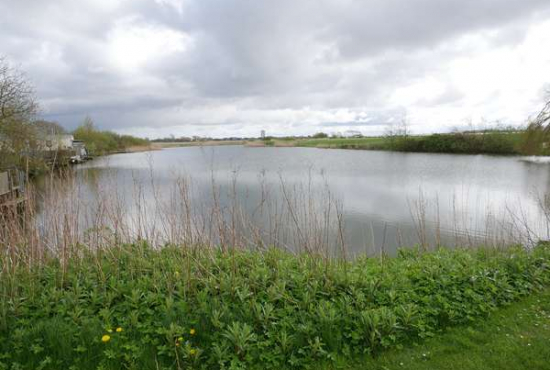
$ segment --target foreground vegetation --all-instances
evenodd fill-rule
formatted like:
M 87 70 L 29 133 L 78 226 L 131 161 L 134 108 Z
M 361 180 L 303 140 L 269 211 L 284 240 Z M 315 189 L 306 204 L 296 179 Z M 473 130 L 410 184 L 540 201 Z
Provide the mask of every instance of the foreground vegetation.
M 486 320 L 478 320 L 472 324 L 450 329 L 444 333 L 426 341 L 419 345 L 410 345 L 400 349 L 393 349 L 375 358 L 368 356 L 357 362 L 342 358 L 332 364 L 327 364 L 325 369 L 370 370 L 388 370 L 403 369 L 432 370 L 436 369 L 455 370 L 485 370 L 550 369 L 550 352 L 547 347 L 550 342 L 550 290 L 546 289 L 508 307 L 497 311 Z
M 446 328 L 458 325 L 467 325 L 550 284 L 550 245 L 540 245 L 530 252 L 522 248 L 467 250 L 440 250 L 428 253 L 412 250 L 402 251 L 397 258 L 363 258 L 350 262 L 326 259 L 310 254 L 293 255 L 275 249 L 263 252 L 166 247 L 157 251 L 142 243 L 93 252 L 83 249 L 62 252 L 60 258 L 44 258 L 39 262 L 24 253 L 8 249 L 2 251 L 0 283 L 0 369 L 165 369 L 316 368 L 321 364 L 337 365 L 339 360 L 380 355 L 386 351 L 439 335 Z

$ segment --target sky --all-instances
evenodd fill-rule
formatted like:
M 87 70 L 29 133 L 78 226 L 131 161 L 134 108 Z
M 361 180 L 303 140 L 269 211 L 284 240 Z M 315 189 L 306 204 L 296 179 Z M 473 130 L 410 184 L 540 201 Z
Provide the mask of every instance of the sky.
M 541 109 L 550 84 L 550 0 L 124 0 L 0 0 L 0 54 L 23 71 L 35 86 L 43 117 L 73 130 L 88 114 L 100 128 L 144 137 L 189 136 L 229 137 L 256 136 L 264 129 L 269 136 L 307 135 L 322 131 L 332 133 L 355 130 L 367 135 L 382 134 L 390 126 L 405 120 L 413 134 L 524 124 Z

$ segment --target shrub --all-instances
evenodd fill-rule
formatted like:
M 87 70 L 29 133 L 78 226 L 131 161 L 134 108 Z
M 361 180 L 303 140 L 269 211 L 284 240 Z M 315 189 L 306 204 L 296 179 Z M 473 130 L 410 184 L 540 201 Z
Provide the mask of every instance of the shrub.
M 516 143 L 520 138 L 519 134 L 504 132 L 487 132 L 476 134 L 467 133 L 445 134 L 433 134 L 428 136 L 403 138 L 396 139 L 390 147 L 390 149 L 408 152 L 456 153 L 457 154 L 497 154 L 506 155 L 519 153 Z
M 76 140 L 81 140 L 85 143 L 88 150 L 92 155 L 101 155 L 118 152 L 124 152 L 128 147 L 135 146 L 143 146 L 149 144 L 148 140 L 126 135 L 121 135 L 108 131 L 97 130 L 92 120 L 88 117 L 86 117 L 85 122 L 74 131 L 74 136 Z

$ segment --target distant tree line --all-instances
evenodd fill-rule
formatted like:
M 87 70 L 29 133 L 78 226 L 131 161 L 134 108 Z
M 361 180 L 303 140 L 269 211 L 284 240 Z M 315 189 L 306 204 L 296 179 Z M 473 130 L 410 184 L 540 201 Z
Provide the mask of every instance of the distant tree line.
M 84 142 L 88 151 L 92 155 L 102 155 L 119 152 L 125 152 L 129 147 L 144 146 L 149 146 L 149 140 L 127 135 L 122 135 L 109 131 L 103 131 L 98 129 L 91 118 L 87 116 L 82 123 L 73 133 L 75 140 L 80 140 Z

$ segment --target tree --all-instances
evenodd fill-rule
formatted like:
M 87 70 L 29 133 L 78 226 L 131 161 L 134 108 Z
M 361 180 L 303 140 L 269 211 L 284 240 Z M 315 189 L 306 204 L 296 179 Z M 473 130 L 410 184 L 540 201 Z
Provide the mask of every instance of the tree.
M 22 72 L 10 66 L 5 58 L 0 58 L 0 166 L 5 167 L 17 165 L 21 166 L 24 162 L 28 168 L 29 157 L 36 146 L 36 131 L 32 121 L 37 111 L 37 104 L 35 101 L 34 89 Z
M 385 130 L 384 135 L 387 139 L 391 149 L 403 149 L 403 146 L 406 145 L 408 137 L 410 134 L 409 124 L 406 117 L 402 118 L 400 122 L 396 124 L 392 122 L 389 123 Z
M 522 146 L 522 153 L 528 155 L 547 154 L 550 150 L 550 90 L 547 94 L 546 102 L 542 109 L 534 120 L 529 123 L 524 135 Z
M 65 128 L 59 124 L 60 123 L 50 121 L 42 120 L 37 120 L 33 122 L 33 124 L 40 135 L 57 135 L 66 134 L 67 132 Z
M 328 135 L 326 133 L 322 132 L 319 132 L 314 135 L 313 134 L 313 138 L 318 138 L 316 139 L 324 138 L 328 138 Z
M 16 69 L 10 66 L 5 58 L 0 58 L 0 125 L 8 120 L 24 122 L 30 121 L 36 113 L 38 107 L 35 98 L 34 89 L 23 73 Z
M 542 127 L 546 133 L 550 133 L 550 90 L 548 90 L 547 93 L 547 97 L 546 102 L 543 108 L 536 118 L 536 122 Z

